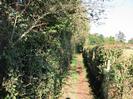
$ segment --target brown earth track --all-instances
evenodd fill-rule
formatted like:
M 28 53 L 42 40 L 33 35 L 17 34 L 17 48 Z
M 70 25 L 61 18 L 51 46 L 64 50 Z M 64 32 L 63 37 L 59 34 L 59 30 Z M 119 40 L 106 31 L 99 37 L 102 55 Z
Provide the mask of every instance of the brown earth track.
M 94 99 L 91 89 L 91 87 L 89 87 L 88 79 L 86 77 L 87 74 L 85 68 L 83 64 L 82 57 L 82 55 L 77 55 L 77 64 L 75 72 L 77 73 L 77 77 L 76 78 L 78 79 L 74 80 L 71 76 L 69 78 L 68 76 L 67 83 L 68 84 L 64 85 L 63 90 L 62 89 L 63 95 L 58 99 L 68 99 L 66 98 L 71 99 Z

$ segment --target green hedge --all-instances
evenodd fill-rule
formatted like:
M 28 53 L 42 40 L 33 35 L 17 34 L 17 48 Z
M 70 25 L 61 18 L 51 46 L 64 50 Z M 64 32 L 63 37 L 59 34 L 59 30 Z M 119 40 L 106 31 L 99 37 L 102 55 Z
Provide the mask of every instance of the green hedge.
M 129 58 L 124 57 L 124 52 L 122 49 L 113 47 L 97 46 L 96 47 L 86 50 L 85 50 L 83 54 L 85 66 L 86 66 L 88 74 L 88 77 L 90 80 L 93 91 L 95 94 L 97 98 L 104 99 L 131 99 L 132 95 L 131 96 L 132 91 L 133 91 L 131 86 L 132 86 L 133 81 L 131 72 L 133 67 L 133 58 L 131 57 L 127 57 Z
M 62 87 L 62 81 L 64 77 L 65 77 L 67 73 L 67 69 L 71 60 L 72 55 L 71 44 L 70 40 L 71 40 L 72 33 L 69 30 L 68 32 L 65 25 L 62 30 L 58 30 L 61 29 L 55 26 L 57 25 L 50 27 L 45 31 L 36 33 L 37 32 L 32 32 L 27 35 L 26 38 L 24 38 L 15 45 L 13 47 L 11 46 L 6 49 L 3 54 L 4 58 L 5 57 L 8 69 L 8 78 L 4 81 L 3 85 L 10 94 L 7 95 L 7 97 L 14 98 L 20 98 L 27 99 L 25 98 L 32 99 L 40 99 L 44 98 L 49 99 L 58 97 L 60 91 Z M 61 25 L 63 24 L 57 24 L 59 25 L 57 26 Z
M 0 25 L 0 64 L 0 98 L 3 99 L 58 99 L 63 83 L 63 78 L 66 77 L 71 60 L 73 54 L 71 41 L 74 34 L 74 27 L 72 19 L 73 13 L 69 10 L 73 10 L 77 5 L 77 1 L 58 0 L 52 1 L 54 0 L 34 0 L 29 3 L 28 1 L 26 6 L 25 3 L 19 4 L 24 6 L 16 6 L 9 3 L 11 2 L 2 1 L 2 4 L 0 4 L 0 12 L 2 15 L 0 21 L 2 21 L 2 25 Z M 75 5 L 73 8 L 70 6 Z M 67 8 L 71 7 L 71 9 Z

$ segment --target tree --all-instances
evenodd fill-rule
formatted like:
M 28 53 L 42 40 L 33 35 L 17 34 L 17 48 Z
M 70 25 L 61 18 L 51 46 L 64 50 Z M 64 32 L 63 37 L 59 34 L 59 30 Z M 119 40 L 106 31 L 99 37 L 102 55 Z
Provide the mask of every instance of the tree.
M 87 7 L 88 15 L 90 20 L 95 23 L 99 22 L 99 20 L 105 18 L 103 16 L 104 14 L 102 13 L 105 13 L 106 9 L 105 11 L 105 7 L 106 3 L 105 2 L 110 0 L 81 0 L 84 1 L 86 3 Z
M 5 90 L 7 92 L 7 96 L 12 99 L 16 97 L 26 99 L 56 99 L 59 94 L 60 90 L 61 90 L 63 77 L 65 77 L 67 73 L 68 66 L 70 66 L 70 62 L 72 58 L 73 53 L 72 52 L 72 47 L 73 35 L 81 46 L 85 41 L 86 33 L 88 33 L 88 21 L 86 21 L 87 15 L 84 10 L 84 8 L 80 1 L 81 0 L 1 0 L 0 3 L 0 50 L 0 99 L 4 99 L 5 97 L 1 97 L 1 92 Z M 6 79 L 5 74 L 6 74 L 8 79 Z M 1 89 L 4 88 L 4 90 Z M 100 0 L 95 0 L 98 1 Z
M 99 44 L 103 44 L 104 42 L 104 36 L 101 34 L 96 33 L 94 34 L 89 34 L 89 44 L 92 45 Z
M 133 39 L 132 37 L 129 41 L 128 39 L 128 43 L 130 44 L 133 44 Z
M 114 44 L 116 41 L 114 37 L 110 36 L 111 37 L 106 37 L 105 39 L 105 43 L 108 44 Z
M 116 36 L 117 40 L 122 43 L 125 42 L 125 37 L 126 37 L 124 33 L 120 31 L 118 32 L 120 33 L 116 34 Z
M 73 44 L 72 43 L 73 37 L 71 36 L 80 35 L 77 41 L 81 44 L 86 36 L 81 35 L 86 34 L 88 30 L 87 27 L 89 22 L 86 22 L 85 18 L 86 14 L 85 14 L 83 5 L 79 1 L 81 0 L 16 0 L 3 0 L 0 3 L 0 16 L 1 14 L 0 21 L 0 99 L 4 99 L 6 95 L 2 97 L 1 95 L 5 90 L 8 97 L 11 98 L 16 98 L 16 97 L 20 98 L 41 99 L 58 99 L 57 97 L 61 91 L 63 78 L 67 74 L 67 70 L 70 65 L 73 53 L 72 48 Z M 8 78 L 7 80 L 5 74 L 6 74 Z M 26 1 L 24 2 L 18 2 L 20 1 Z

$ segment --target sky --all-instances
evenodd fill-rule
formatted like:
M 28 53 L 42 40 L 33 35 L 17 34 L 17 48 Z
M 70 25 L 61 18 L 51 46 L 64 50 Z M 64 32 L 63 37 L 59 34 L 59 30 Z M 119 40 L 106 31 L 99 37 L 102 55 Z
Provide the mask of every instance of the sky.
M 112 0 L 114 1 L 110 1 L 107 5 L 110 7 L 106 8 L 107 9 L 105 17 L 107 17 L 107 19 L 100 20 L 105 24 L 101 24 L 101 25 L 91 23 L 91 28 L 90 32 L 93 33 L 99 33 L 104 35 L 105 36 L 116 36 L 114 35 L 120 32 L 118 31 L 122 31 L 125 35 L 127 40 L 131 39 L 132 37 L 133 39 L 133 0 Z

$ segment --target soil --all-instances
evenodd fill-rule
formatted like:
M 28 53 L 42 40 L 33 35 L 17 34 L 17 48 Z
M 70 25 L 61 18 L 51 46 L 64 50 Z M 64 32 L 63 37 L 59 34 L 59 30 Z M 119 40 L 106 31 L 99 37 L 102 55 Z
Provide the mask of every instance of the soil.
M 76 56 L 78 57 L 76 58 L 77 60 L 76 69 L 72 70 L 70 70 L 70 74 L 68 78 L 67 79 L 66 83 L 63 88 L 62 91 L 63 94 L 62 95 L 59 99 L 94 99 L 91 87 L 88 87 L 91 85 L 88 83 L 88 79 L 86 77 L 87 74 L 84 66 L 83 63 L 82 55 L 81 54 Z M 73 78 L 73 74 L 75 72 L 76 77 L 74 76 Z

